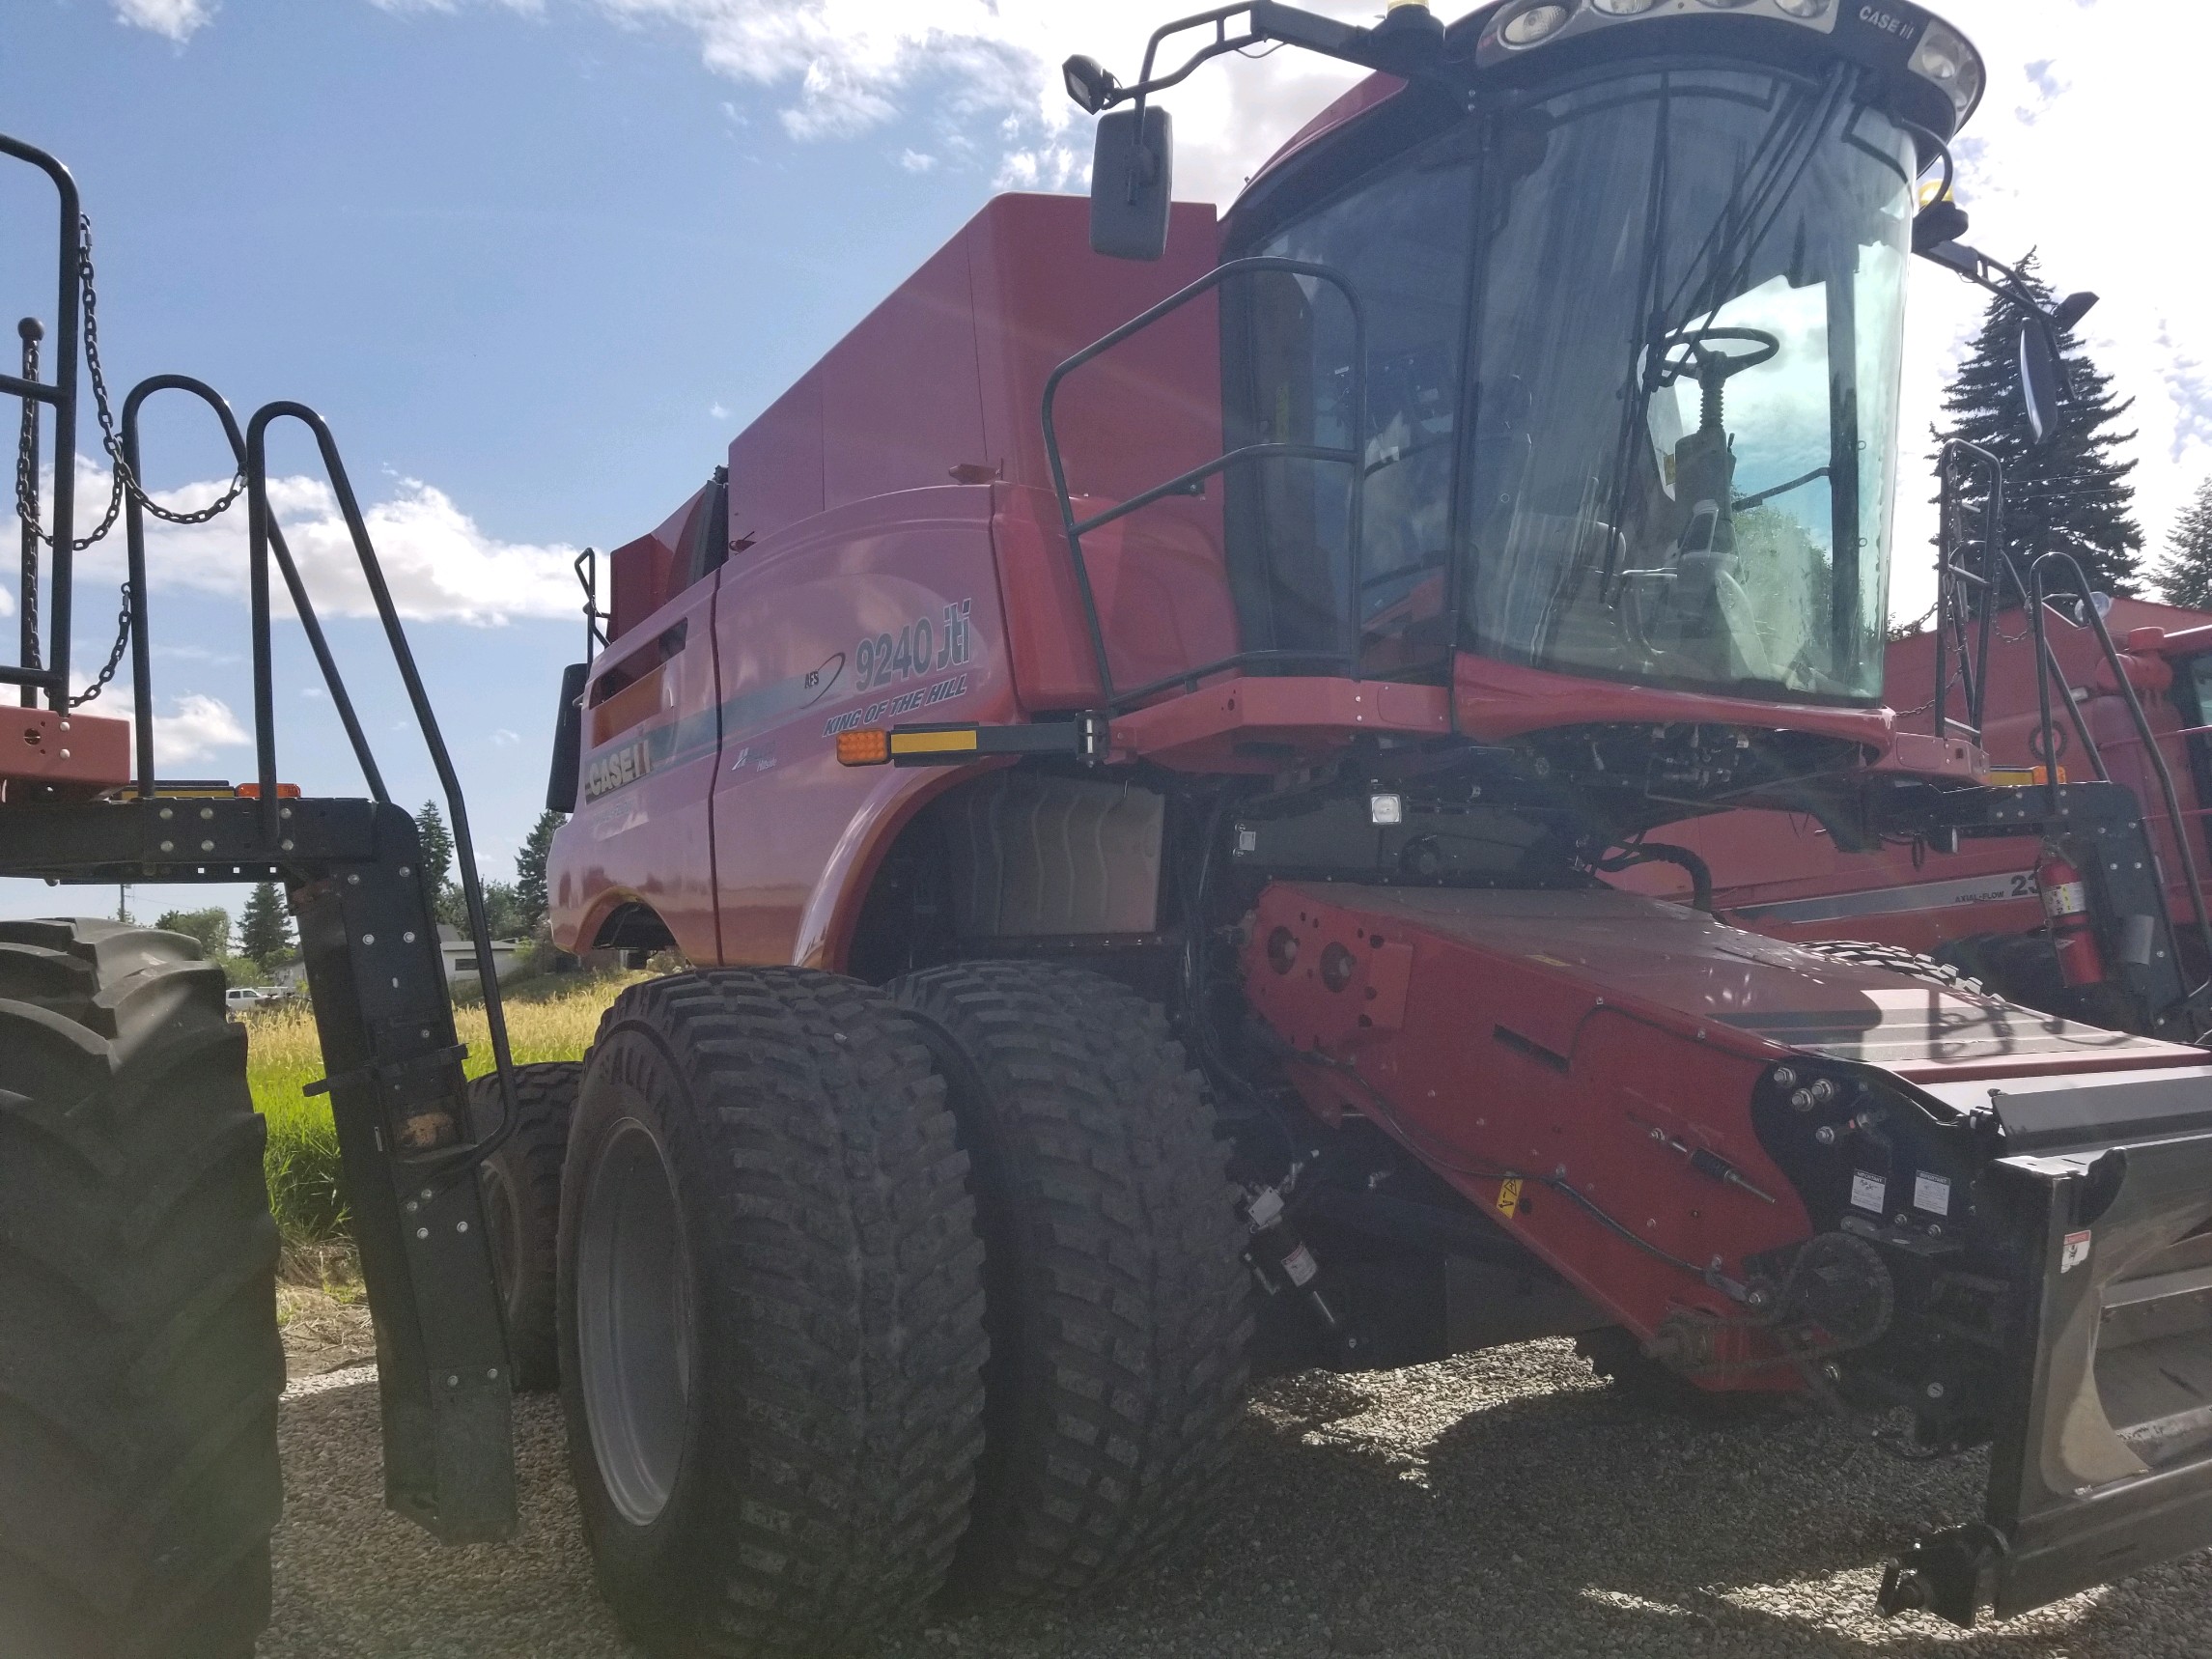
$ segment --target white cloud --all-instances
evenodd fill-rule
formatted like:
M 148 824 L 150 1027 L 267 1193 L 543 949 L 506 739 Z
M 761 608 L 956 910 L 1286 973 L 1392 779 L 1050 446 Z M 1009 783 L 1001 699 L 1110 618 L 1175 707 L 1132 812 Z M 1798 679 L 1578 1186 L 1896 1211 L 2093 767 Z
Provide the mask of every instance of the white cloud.
M 1134 79 L 1149 33 L 1175 9 L 1132 5 L 1126 0 L 574 0 L 625 27 L 672 29 L 694 38 L 706 68 L 726 79 L 767 90 L 779 102 L 778 119 L 788 134 L 801 141 L 853 138 L 902 117 L 927 116 L 944 135 L 937 150 L 963 155 L 980 131 L 994 136 L 999 153 L 994 171 L 1002 186 L 1061 189 L 1083 183 L 1089 160 L 1088 122 L 1067 99 L 1057 65 L 1074 52 L 1095 55 L 1126 79 Z M 1263 158 L 1361 72 L 1307 54 L 1285 50 L 1258 62 L 1233 61 L 1205 70 L 1176 91 L 1180 194 L 1225 201 Z M 1309 8 L 1355 22 L 1372 22 L 1382 11 L 1380 0 L 1308 0 Z M 454 12 L 472 0 L 371 0 L 391 12 Z M 922 171 L 940 157 L 909 147 L 896 159 L 910 170 Z M 544 10 L 537 0 L 473 0 L 531 14 Z M 724 114 L 741 125 L 747 119 L 738 105 L 724 104 Z
M 199 29 L 211 22 L 216 9 L 214 0 L 112 0 L 119 22 L 151 31 L 182 43 Z
M 227 704 L 214 697 L 192 692 L 173 700 L 174 714 L 154 716 L 154 751 L 157 764 L 169 766 L 210 759 L 218 750 L 244 746 L 253 741 Z
M 0 619 L 14 615 L 15 605 L 14 596 L 6 587 L 0 587 Z
M 393 496 L 365 509 L 365 521 L 395 605 L 404 619 L 498 626 L 518 618 L 572 617 L 581 603 L 572 567 L 576 548 L 506 543 L 488 534 L 443 492 L 419 480 L 400 479 Z M 370 617 L 377 613 L 348 530 L 330 489 L 317 478 L 290 477 L 271 480 L 270 500 L 320 616 Z M 243 502 L 210 524 L 186 527 L 149 524 L 149 559 L 156 605 L 154 628 L 157 649 L 163 649 L 157 598 L 164 587 L 183 587 L 238 599 L 246 595 L 248 563 Z M 81 581 L 116 581 L 121 574 L 120 535 L 79 561 Z M 174 509 L 195 509 L 212 502 L 228 484 L 211 481 L 154 492 L 154 500 Z M 81 463 L 79 490 L 86 499 L 104 500 L 109 491 L 108 475 Z M 279 617 L 290 613 L 281 579 L 272 572 L 273 604 Z
M 2198 303 L 2201 274 L 2212 263 L 2212 222 L 2188 208 L 2202 98 L 2198 67 L 2212 40 L 2212 20 L 2170 0 L 1949 0 L 1946 13 L 1984 49 L 1992 90 L 1961 148 L 1961 198 L 1975 220 L 1971 240 L 2002 260 L 2038 246 L 2047 277 L 2059 289 L 2093 288 L 2105 297 L 2083 330 L 2086 346 L 2135 406 L 2138 513 L 2154 562 L 2179 511 L 2212 464 L 2212 307 Z M 1079 189 L 1089 169 L 1089 123 L 1068 103 L 1056 65 L 1078 50 L 1134 79 L 1148 33 L 1177 8 L 1098 0 L 567 0 L 622 25 L 687 34 L 712 72 L 768 95 L 788 133 L 801 141 L 850 137 L 902 117 L 934 125 L 930 154 L 989 168 L 1000 188 Z M 1226 202 L 1268 155 L 1359 72 L 1294 49 L 1254 61 L 1232 58 L 1206 67 L 1169 96 L 1178 129 L 1177 194 Z M 1940 416 L 1941 389 L 1979 323 L 1983 295 L 1927 265 L 1916 263 L 1908 338 L 1893 612 L 1917 615 L 1932 597 L 1927 433 Z M 397 546 L 448 526 L 444 544 L 470 549 L 463 571 L 531 573 L 518 590 L 416 568 L 409 595 L 429 614 L 567 614 L 574 607 L 548 549 L 498 549 L 433 490 L 388 505 Z M 181 39 L 211 14 L 211 0 L 115 0 L 120 14 Z M 472 3 L 538 13 L 541 0 L 373 0 L 388 10 L 455 10 Z M 1381 0 L 1311 0 L 1315 8 L 1349 21 L 1372 21 Z
M 369 0 L 378 9 L 399 14 L 422 13 L 451 14 L 459 10 L 465 0 Z M 489 0 L 492 4 L 529 17 L 543 15 L 545 9 L 544 0 Z
M 936 155 L 918 152 L 910 147 L 903 150 L 897 158 L 900 166 L 909 173 L 925 174 L 931 172 L 938 165 L 938 159 Z
M 732 412 L 729 408 L 717 400 L 710 405 L 708 412 L 709 417 L 716 421 L 724 421 L 729 418 Z
M 520 734 L 506 728 L 498 728 L 491 733 L 491 741 L 494 745 L 504 747 L 516 745 L 521 742 Z

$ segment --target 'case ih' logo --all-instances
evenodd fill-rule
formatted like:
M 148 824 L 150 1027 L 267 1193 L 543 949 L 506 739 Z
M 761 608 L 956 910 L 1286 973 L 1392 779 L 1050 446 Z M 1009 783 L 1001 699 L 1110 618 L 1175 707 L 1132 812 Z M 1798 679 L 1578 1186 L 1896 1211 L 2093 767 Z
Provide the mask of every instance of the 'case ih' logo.
M 594 760 L 586 773 L 585 797 L 587 801 L 596 801 L 648 774 L 651 770 L 651 758 L 647 743 L 640 739 Z

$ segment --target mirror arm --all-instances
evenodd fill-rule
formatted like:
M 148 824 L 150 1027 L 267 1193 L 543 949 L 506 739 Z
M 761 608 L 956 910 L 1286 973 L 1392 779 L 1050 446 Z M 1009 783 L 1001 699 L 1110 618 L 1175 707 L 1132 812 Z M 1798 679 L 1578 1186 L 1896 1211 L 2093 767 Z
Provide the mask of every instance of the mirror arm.
M 1977 286 L 2009 301 L 2054 335 L 2052 343 L 2056 351 L 2055 321 L 2035 299 L 2015 269 L 2001 264 L 1978 250 L 1955 240 L 1921 250 L 1920 256 L 1950 270 Z
M 1264 43 L 1290 44 L 1405 79 L 1448 87 L 1456 96 L 1465 93 L 1465 85 L 1425 55 L 1410 49 L 1403 38 L 1345 23 L 1272 0 L 1249 0 L 1163 24 L 1150 39 L 1137 83 L 1112 89 L 1100 110 L 1134 101 L 1140 117 L 1147 98 L 1181 83 L 1205 63 L 1218 56 Z M 1175 35 L 1208 25 L 1215 27 L 1217 37 L 1174 70 L 1155 77 L 1155 66 L 1162 43 Z M 1227 32 L 1230 19 L 1247 17 L 1246 32 L 1233 37 Z

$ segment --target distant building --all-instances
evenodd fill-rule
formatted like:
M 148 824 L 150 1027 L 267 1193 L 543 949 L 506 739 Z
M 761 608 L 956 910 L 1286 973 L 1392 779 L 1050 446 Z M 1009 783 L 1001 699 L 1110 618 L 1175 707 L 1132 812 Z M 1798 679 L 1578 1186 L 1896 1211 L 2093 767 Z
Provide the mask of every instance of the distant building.
M 482 981 L 481 963 L 473 942 L 451 924 L 440 924 L 438 932 L 446 980 L 449 986 Z M 531 947 L 531 942 L 524 940 L 499 940 L 491 942 L 492 968 L 496 980 L 505 981 L 520 970 Z

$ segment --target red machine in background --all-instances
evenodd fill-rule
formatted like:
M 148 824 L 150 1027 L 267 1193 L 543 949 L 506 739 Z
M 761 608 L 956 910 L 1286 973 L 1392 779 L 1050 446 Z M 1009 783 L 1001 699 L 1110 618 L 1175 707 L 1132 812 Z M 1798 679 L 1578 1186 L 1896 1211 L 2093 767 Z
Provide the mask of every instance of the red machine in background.
M 2010 299 L 2039 429 L 2065 418 L 2055 314 L 1972 249 L 1946 192 L 1918 204 L 1984 84 L 1973 47 L 1918 5 L 1789 0 L 1498 0 L 1450 27 L 1402 0 L 1371 30 L 1257 0 L 1162 28 L 1135 86 L 1074 58 L 1068 89 L 1100 121 L 1090 206 L 997 199 L 751 427 L 689 503 L 613 555 L 611 637 L 564 683 L 550 880 L 562 945 L 678 950 L 697 967 L 619 1000 L 574 1093 L 559 1220 L 560 1363 L 587 1532 L 618 1612 L 657 1651 L 779 1650 L 881 1621 L 935 1592 L 1042 1594 L 1096 1585 L 1164 1539 L 1218 1466 L 1250 1364 L 1245 1269 L 1266 1294 L 1262 1336 L 1307 1364 L 1391 1364 L 1567 1331 L 1626 1385 L 1800 1392 L 1907 1432 L 1927 1454 L 1993 1447 L 1987 1518 L 1918 1541 L 1891 1566 L 1884 1607 L 2015 1613 L 2212 1540 L 2212 1061 L 2189 1042 L 2209 1022 L 2116 740 L 2102 774 L 2007 778 L 2002 582 L 2039 594 L 2053 567 L 1978 570 L 2002 507 L 1970 523 L 1957 481 L 1993 459 L 1949 456 L 1941 652 L 1917 684 L 1884 639 L 1907 267 L 1918 252 Z M 1959 989 L 1955 971 L 1906 952 L 1860 962 L 1777 939 L 1770 905 L 1875 892 L 1915 847 L 1973 879 L 2045 876 L 2076 978 L 2120 963 L 2133 1032 Z M 1166 91 L 1214 55 L 1291 42 L 1378 70 L 1264 167 L 1228 213 L 1174 206 Z M 1727 853 L 1780 827 L 1832 858 Z M 1690 907 L 1626 890 L 1661 866 L 1688 875 Z M 1192 59 L 1161 70 L 1162 42 L 1195 27 Z M 2095 701 L 2035 721 L 2088 734 Z
M 1743 927 L 1791 941 L 1869 941 L 1934 957 L 2015 1001 L 2123 1028 L 2201 1037 L 2171 1024 L 2172 1005 L 2154 1006 L 2138 988 L 2137 975 L 2168 943 L 2142 910 L 2124 914 L 2096 880 L 2100 861 L 2068 855 L 2063 838 L 2039 844 L 2019 838 L 1962 840 L 1947 849 L 1918 837 L 1858 854 L 1840 848 L 1818 823 L 1802 814 L 1756 812 L 1720 815 L 1671 828 L 1667 835 L 1709 865 L 1715 913 Z M 2030 618 L 2017 606 L 1998 614 L 1993 627 L 1983 738 L 1994 782 L 2047 789 L 2053 754 L 2060 784 L 2109 775 L 2143 806 L 2160 911 L 2169 920 L 2190 987 L 2212 975 L 2212 958 L 2193 895 L 2212 850 L 2212 616 L 2132 599 L 2099 601 L 2126 685 L 2156 740 L 2155 760 L 2086 614 L 2077 601 L 2047 609 L 2051 737 L 2047 742 Z M 1935 635 L 1923 632 L 1890 646 L 1887 683 L 1902 728 L 1932 731 Z M 1692 885 L 1678 871 L 1650 864 L 1621 877 L 1623 885 L 1659 896 L 1687 896 Z M 2164 803 L 2172 787 L 2182 832 Z

